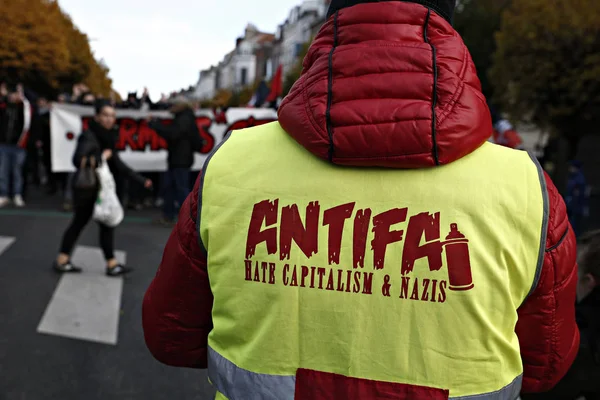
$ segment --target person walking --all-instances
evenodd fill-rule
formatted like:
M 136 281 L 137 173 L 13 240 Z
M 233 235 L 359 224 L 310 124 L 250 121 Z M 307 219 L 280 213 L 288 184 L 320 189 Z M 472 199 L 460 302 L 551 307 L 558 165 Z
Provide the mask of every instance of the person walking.
M 5 102 L 0 103 L 0 207 L 8 206 L 11 194 L 15 206 L 24 208 L 25 204 L 23 197 L 24 181 L 23 171 L 26 158 L 26 151 L 19 145 L 23 139 L 25 120 L 24 98 L 16 88 L 12 88 L 9 92 Z M 10 184 L 12 181 L 12 188 Z
M 304 61 L 303 73 L 279 107 L 277 122 L 230 133 L 205 162 L 201 176 L 181 210 L 156 275 L 146 293 L 143 305 L 143 325 L 147 347 L 157 360 L 172 366 L 206 368 L 220 399 L 372 400 L 517 399 L 521 392 L 543 392 L 554 386 L 566 373 L 578 352 L 579 334 L 575 319 L 577 277 L 575 236 L 570 228 L 564 203 L 550 179 L 528 153 L 486 142 L 493 132 L 490 113 L 467 48 L 451 23 L 455 4 L 453 0 L 376 1 L 360 0 L 331 0 L 327 20 L 315 38 Z
M 141 183 L 147 188 L 151 188 L 152 183 L 136 173 L 121 160 L 115 146 L 119 131 L 115 125 L 116 119 L 116 110 L 105 101 L 97 101 L 95 108 L 96 114 L 94 119 L 90 121 L 89 130 L 83 132 L 79 137 L 72 164 L 77 168 L 76 176 L 86 167 L 94 167 L 100 163 L 107 162 L 112 174 L 116 177 L 122 174 Z M 83 229 L 92 218 L 99 190 L 99 185 L 89 189 L 83 189 L 73 186 L 74 214 L 71 223 L 63 235 L 59 254 L 53 265 L 54 270 L 62 273 L 81 272 L 81 268 L 74 265 L 71 261 L 70 256 L 75 244 Z M 118 276 L 129 273 L 131 269 L 119 263 L 114 254 L 114 229 L 99 222 L 100 243 L 106 262 L 106 276 Z
M 170 125 L 163 125 L 158 119 L 151 119 L 148 126 L 166 140 L 168 148 L 168 169 L 164 176 L 164 199 L 162 224 L 169 225 L 173 224 L 178 213 L 180 207 L 184 202 L 190 191 L 190 171 L 194 161 L 194 135 L 200 136 L 196 125 L 194 112 L 188 100 L 183 97 L 178 97 L 174 101 L 170 111 L 175 118 Z

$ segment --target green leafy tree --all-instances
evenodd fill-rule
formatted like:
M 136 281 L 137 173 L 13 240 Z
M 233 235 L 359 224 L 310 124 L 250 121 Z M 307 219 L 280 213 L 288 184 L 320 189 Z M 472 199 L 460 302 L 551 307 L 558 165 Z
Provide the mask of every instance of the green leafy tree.
M 295 82 L 299 79 L 302 72 L 302 65 L 305 57 L 309 50 L 312 39 L 308 42 L 304 43 L 300 51 L 296 62 L 293 67 L 290 71 L 286 72 L 283 84 L 282 96 L 286 96 L 288 94 Z
M 461 35 L 471 54 L 480 78 L 484 95 L 490 99 L 493 95 L 494 86 L 488 76 L 488 72 L 492 66 L 493 62 L 493 55 L 496 48 L 495 35 L 500 29 L 502 11 L 510 4 L 510 0 L 463 0 L 458 2 L 454 20 L 454 27 Z
M 244 106 L 246 106 L 250 101 L 258 88 L 260 81 L 257 80 L 257 81 L 252 84 L 246 86 L 241 89 L 239 93 L 239 105 Z
M 498 86 L 508 90 L 497 91 L 497 100 L 516 118 L 526 118 L 568 140 L 573 149 L 581 135 L 596 131 L 600 122 L 600 0 L 514 0 L 503 16 L 501 30 L 497 35 L 497 46 L 491 76 Z
M 109 77 L 109 69 L 101 63 L 92 58 L 94 61 L 89 63 L 89 71 L 83 82 L 89 87 L 90 91 L 99 96 L 110 97 L 113 92 L 112 87 L 112 81 Z
M 503 14 L 501 31 L 497 35 L 497 50 L 494 56 L 494 65 L 491 70 L 491 76 L 497 87 L 506 89 L 496 91 L 496 99 L 513 118 L 529 120 L 551 134 L 552 151 L 545 153 L 544 166 L 562 193 L 566 190 L 567 175 L 567 161 L 575 157 L 580 139 L 586 134 L 597 133 L 600 126 L 600 1 L 594 0 L 512 0 L 512 4 Z
M 227 107 L 239 107 L 241 103 L 240 102 L 240 92 L 236 90 L 233 90 L 228 102 L 226 103 Z
M 221 89 L 219 90 L 218 90 L 212 102 L 214 105 L 219 107 L 230 106 L 228 105 L 236 100 L 232 101 L 233 95 L 232 91 L 225 89 Z

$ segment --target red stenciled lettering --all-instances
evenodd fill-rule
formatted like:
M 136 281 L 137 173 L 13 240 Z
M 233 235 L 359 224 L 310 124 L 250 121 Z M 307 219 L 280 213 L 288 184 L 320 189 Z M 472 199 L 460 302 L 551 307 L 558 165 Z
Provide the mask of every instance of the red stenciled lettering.
M 283 207 L 282 212 L 280 230 L 280 259 L 282 260 L 290 258 L 292 239 L 309 259 L 318 251 L 318 235 L 320 206 L 318 202 L 311 202 L 306 208 L 306 227 L 302 224 L 297 205 Z
M 284 268 L 283 269 L 283 278 L 282 276 L 283 284 L 286 286 L 290 285 L 289 284 L 289 277 L 288 277 L 290 266 L 289 264 L 285 264 Z
M 401 290 L 400 297 L 401 299 L 405 299 L 408 298 L 408 290 L 410 282 L 410 277 L 406 276 L 403 276 L 402 279 Z
M 246 119 L 238 120 L 229 125 L 225 132 L 243 129 L 250 127 L 257 126 L 264 124 L 269 123 L 274 121 L 274 119 L 255 119 L 252 115 Z
M 217 124 L 227 124 L 227 122 L 226 113 L 223 111 L 219 111 L 218 113 L 216 109 L 213 109 L 214 121 Z
M 119 129 L 119 138 L 115 146 L 116 150 L 125 150 L 126 146 L 133 150 L 138 150 L 137 140 L 138 123 L 134 120 L 130 118 L 125 118 L 118 121 Z
M 354 220 L 353 239 L 353 268 L 364 267 L 364 261 L 368 231 L 372 212 L 369 208 L 363 210 L 359 210 L 356 215 Z
M 401 273 L 404 275 L 413 271 L 415 261 L 421 258 L 427 257 L 430 271 L 436 271 L 442 268 L 442 245 L 440 241 L 440 213 L 430 214 L 426 212 L 411 217 L 409 222 L 403 251 Z M 426 243 L 421 246 L 420 243 L 424 235 Z
M 388 245 L 392 243 L 402 241 L 404 230 L 390 231 L 390 227 L 395 224 L 404 222 L 407 216 L 408 208 L 404 208 L 400 209 L 396 208 L 382 213 L 373 218 L 373 226 L 374 238 L 371 243 L 371 246 L 374 253 L 374 269 L 379 270 L 384 268 L 386 250 Z
M 319 284 L 318 288 L 321 289 L 323 289 L 323 279 L 326 272 L 326 269 L 322 267 L 320 267 L 317 269 L 317 273 L 319 277 Z
M 290 286 L 296 287 L 298 286 L 297 277 L 297 268 L 295 264 L 293 269 L 292 276 L 290 284 Z
M 333 270 L 329 270 L 328 282 L 326 288 L 326 290 L 330 291 L 334 290 L 334 283 Z
M 418 278 L 414 278 L 413 288 L 412 293 L 410 299 L 413 300 L 419 300 L 419 290 Z
M 269 263 L 269 284 L 275 284 L 275 276 L 276 264 L 274 263 Z
M 347 270 L 346 290 L 347 293 L 350 293 L 351 289 L 351 282 L 352 274 L 352 270 Z
M 438 298 L 438 302 L 440 303 L 444 303 L 446 300 L 446 292 L 447 282 L 445 281 L 441 281 L 439 286 L 440 290 L 440 293 Z
M 355 203 L 349 203 L 329 209 L 324 212 L 323 224 L 324 226 L 329 225 L 328 246 L 328 260 L 330 266 L 334 263 L 339 265 L 340 261 L 341 244 L 344 226 L 346 219 L 350 218 L 354 209 Z
M 308 277 L 309 273 L 309 269 L 308 267 L 303 265 L 302 267 L 301 265 L 301 283 L 300 285 L 301 287 L 305 287 L 305 279 Z
M 263 224 L 268 227 L 277 223 L 278 211 L 278 198 L 272 202 L 265 200 L 254 205 L 248 231 L 246 251 L 246 258 L 248 259 L 255 255 L 256 248 L 258 244 L 265 242 L 267 247 L 268 254 L 275 254 L 277 251 L 277 228 L 274 227 L 262 230 Z
M 165 139 L 161 137 L 152 129 L 148 125 L 146 121 L 141 121 L 139 124 L 137 139 L 138 146 L 140 150 L 145 150 L 148 145 L 152 151 L 155 151 L 167 149 L 167 143 Z
M 266 283 L 266 277 L 268 265 L 268 263 L 264 261 L 262 263 L 261 261 L 262 277 L 262 282 L 265 283 Z
M 361 288 L 360 281 L 361 274 L 359 271 L 355 271 L 354 274 L 354 279 L 353 290 L 352 288 L 353 293 L 359 293 L 360 291 L 360 286 Z
M 437 298 L 436 295 L 438 281 L 434 279 L 433 281 L 432 279 L 432 289 L 431 302 L 437 302 L 436 299 Z
M 200 152 L 204 154 L 210 153 L 214 147 L 215 143 L 215 138 L 210 132 L 210 128 L 213 122 L 211 118 L 206 116 L 196 117 L 196 124 L 199 131 L 200 136 L 203 140 L 203 146 Z
M 372 289 L 373 273 L 371 272 L 372 273 L 363 272 L 363 289 L 362 293 L 365 294 L 372 294 Z
M 344 291 L 345 286 L 344 285 L 343 278 L 342 276 L 344 271 L 340 269 L 339 271 L 338 269 L 338 276 L 337 287 L 337 291 Z M 350 272 L 349 270 L 348 272 Z
M 428 279 L 424 278 L 422 281 L 423 285 L 423 289 L 421 299 L 423 301 L 428 301 L 429 299 L 429 294 L 428 290 L 429 290 L 430 279 Z
M 260 282 L 260 275 L 259 264 L 257 260 L 255 267 L 254 278 L 253 280 L 256 282 Z
M 249 260 L 245 260 L 245 280 L 248 281 L 252 281 L 252 261 Z

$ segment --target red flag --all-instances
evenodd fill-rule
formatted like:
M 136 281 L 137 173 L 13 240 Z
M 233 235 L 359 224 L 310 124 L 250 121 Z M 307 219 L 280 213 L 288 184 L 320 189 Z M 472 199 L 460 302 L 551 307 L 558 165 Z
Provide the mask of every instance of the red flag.
M 277 100 L 277 98 L 281 96 L 283 91 L 283 86 L 282 65 L 280 64 L 277 69 L 275 74 L 272 80 L 270 92 L 265 101 L 268 102 L 273 102 Z

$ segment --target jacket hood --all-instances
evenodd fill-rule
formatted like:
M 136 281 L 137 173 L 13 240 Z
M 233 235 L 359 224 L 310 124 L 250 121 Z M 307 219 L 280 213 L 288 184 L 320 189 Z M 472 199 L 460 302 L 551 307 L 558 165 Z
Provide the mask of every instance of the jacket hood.
M 459 35 L 445 19 L 420 4 L 392 1 L 360 4 L 340 10 L 325 23 L 314 40 L 304 61 L 302 74 L 280 106 L 278 115 L 281 126 L 299 143 L 318 157 L 339 165 L 402 168 L 422 168 L 451 163 L 476 150 L 493 134 L 491 118 L 471 56 Z
M 456 0 L 401 0 L 403 1 L 421 4 L 431 9 L 443 17 L 449 22 L 451 23 L 453 18 L 454 12 L 456 5 Z M 358 4 L 378 2 L 382 0 L 330 0 L 330 3 L 327 14 L 327 18 L 331 17 L 335 12 L 347 7 L 351 7 Z

